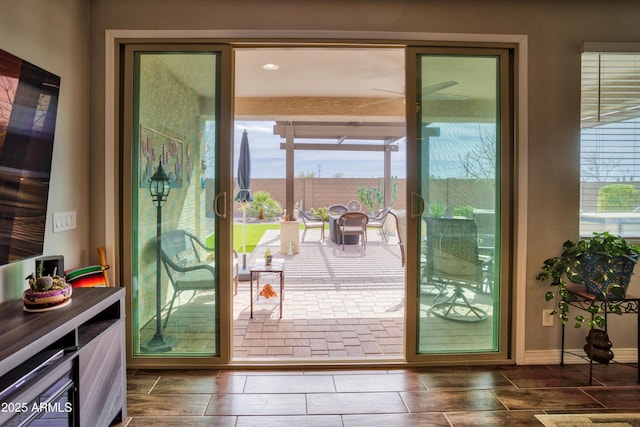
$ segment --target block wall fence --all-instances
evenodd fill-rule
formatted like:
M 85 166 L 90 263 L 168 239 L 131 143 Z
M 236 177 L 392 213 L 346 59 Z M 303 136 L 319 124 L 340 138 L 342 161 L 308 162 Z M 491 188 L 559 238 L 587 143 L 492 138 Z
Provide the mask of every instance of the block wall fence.
M 382 188 L 382 178 L 295 178 L 294 183 L 294 199 L 301 202 L 304 210 L 316 209 L 322 207 L 327 207 L 333 204 L 345 204 L 349 201 L 358 198 L 357 188 L 362 185 Z M 446 207 L 448 214 L 452 214 L 455 207 L 462 206 L 469 206 L 482 209 L 494 209 L 494 185 L 492 181 L 484 181 L 450 178 L 448 179 L 431 179 L 431 201 L 439 203 Z M 286 180 L 282 178 L 258 178 L 251 180 L 251 189 L 252 193 L 263 191 L 270 193 L 271 198 L 279 202 L 284 209 L 285 204 Z M 397 210 L 403 210 L 407 208 L 406 191 L 406 179 L 397 179 L 397 187 L 398 197 L 391 207 Z M 234 203 L 235 216 L 241 216 L 241 203 Z

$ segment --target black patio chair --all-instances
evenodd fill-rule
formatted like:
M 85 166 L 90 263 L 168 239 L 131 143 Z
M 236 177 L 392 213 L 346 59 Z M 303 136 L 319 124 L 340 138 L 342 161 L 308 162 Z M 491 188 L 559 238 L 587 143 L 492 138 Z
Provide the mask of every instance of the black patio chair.
M 430 310 L 438 316 L 453 320 L 466 321 L 479 321 L 488 318 L 487 311 L 473 303 L 465 293 L 477 294 L 483 290 L 485 280 L 490 280 L 493 258 L 489 256 L 480 256 L 478 249 L 478 238 L 477 225 L 473 219 L 444 218 L 434 218 L 428 217 L 426 221 L 427 229 L 426 255 L 427 259 L 426 268 L 426 279 L 441 290 Z

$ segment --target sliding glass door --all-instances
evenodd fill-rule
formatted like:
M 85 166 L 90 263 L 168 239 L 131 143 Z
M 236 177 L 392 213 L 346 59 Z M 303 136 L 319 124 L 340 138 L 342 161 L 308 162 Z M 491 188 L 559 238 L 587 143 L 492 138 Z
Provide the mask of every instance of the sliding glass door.
M 223 156 L 229 156 L 229 148 L 219 142 L 228 139 L 229 126 L 222 126 L 225 95 L 219 89 L 224 72 L 222 51 L 208 47 L 177 47 L 127 46 L 125 65 L 132 80 L 127 80 L 125 96 L 131 109 L 127 116 L 131 121 L 125 130 L 131 134 L 124 154 L 131 173 L 124 203 L 130 203 L 130 228 L 131 285 L 130 358 L 201 358 L 209 360 L 229 358 L 227 311 L 230 288 L 220 284 L 231 282 L 230 242 L 226 216 L 231 201 L 224 190 L 230 181 L 219 177 L 230 175 L 229 171 L 218 166 Z
M 509 52 L 505 50 L 465 49 L 426 49 L 413 51 L 408 63 L 411 71 L 415 71 L 415 87 L 410 88 L 416 99 L 414 114 L 410 116 L 413 138 L 409 138 L 416 156 L 409 159 L 408 167 L 413 175 L 409 221 L 415 257 L 411 258 L 409 281 L 413 281 L 414 302 L 408 308 L 415 316 L 415 345 L 410 345 L 417 359 L 446 355 L 447 359 L 505 359 L 508 353 L 508 285 L 505 256 L 508 251 L 508 239 L 511 150 L 511 118 L 509 103 Z
M 123 274 L 130 281 L 128 317 L 129 356 L 133 365 L 208 366 L 232 362 L 233 284 L 232 215 L 233 161 L 233 117 L 231 47 L 207 45 L 140 45 L 127 45 L 124 56 L 123 131 L 122 221 L 123 227 Z M 512 51 L 506 49 L 452 48 L 406 48 L 407 208 L 400 222 L 406 233 L 406 355 L 409 362 L 501 361 L 509 358 L 509 268 L 513 155 Z

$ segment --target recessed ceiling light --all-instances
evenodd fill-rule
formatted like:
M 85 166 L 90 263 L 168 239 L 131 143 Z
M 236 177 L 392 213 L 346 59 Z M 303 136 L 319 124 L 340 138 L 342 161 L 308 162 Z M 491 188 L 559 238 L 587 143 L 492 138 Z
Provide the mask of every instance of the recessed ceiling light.
M 263 69 L 268 70 L 275 70 L 279 69 L 279 66 L 276 64 L 271 63 L 267 63 L 262 66 Z

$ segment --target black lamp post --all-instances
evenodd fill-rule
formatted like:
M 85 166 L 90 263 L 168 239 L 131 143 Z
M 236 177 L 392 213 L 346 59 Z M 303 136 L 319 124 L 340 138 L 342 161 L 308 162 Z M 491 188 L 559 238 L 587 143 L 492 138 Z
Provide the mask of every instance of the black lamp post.
M 156 333 L 151 339 L 141 345 L 142 351 L 154 353 L 171 351 L 175 347 L 176 339 L 162 334 L 161 309 L 162 311 L 161 286 L 161 246 L 162 204 L 166 201 L 170 191 L 169 177 L 164 172 L 161 160 L 157 169 L 150 179 L 149 189 L 152 199 L 156 206 L 156 291 Z

